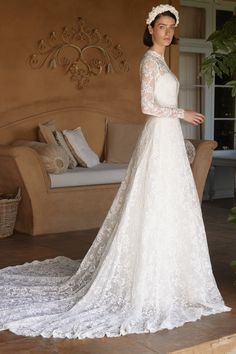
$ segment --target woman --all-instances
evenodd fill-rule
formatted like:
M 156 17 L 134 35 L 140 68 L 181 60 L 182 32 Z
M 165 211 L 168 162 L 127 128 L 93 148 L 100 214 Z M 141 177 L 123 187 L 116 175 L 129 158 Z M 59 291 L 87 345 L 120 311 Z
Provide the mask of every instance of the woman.
M 198 319 L 203 315 L 208 315 L 231 310 L 225 306 L 218 289 L 211 268 L 201 210 L 183 139 L 179 118 L 196 125 L 204 122 L 203 114 L 176 108 L 179 83 L 166 64 L 164 58 L 164 49 L 172 43 L 175 27 L 178 23 L 178 12 L 171 5 L 159 5 L 151 11 L 147 20 L 147 32 L 145 38 L 152 42 L 141 64 L 142 87 L 141 91 L 143 112 L 149 116 L 130 162 L 127 173 L 110 210 L 96 238 L 81 264 L 63 257 L 4 269 L 0 273 L 0 317 L 1 329 L 8 329 L 17 334 L 49 337 L 88 338 L 125 335 L 131 333 L 155 332 L 164 328 L 170 329 Z

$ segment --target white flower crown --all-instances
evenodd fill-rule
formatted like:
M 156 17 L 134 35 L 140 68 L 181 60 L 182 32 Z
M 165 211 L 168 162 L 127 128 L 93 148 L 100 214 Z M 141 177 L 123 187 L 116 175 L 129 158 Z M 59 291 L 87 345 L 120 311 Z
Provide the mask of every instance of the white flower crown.
M 158 15 L 163 13 L 167 11 L 170 11 L 176 18 L 175 28 L 178 25 L 179 21 L 179 14 L 177 10 L 172 6 L 167 4 L 162 4 L 155 7 L 153 7 L 151 13 L 150 11 L 148 17 L 146 20 L 146 24 L 149 25 L 151 24 L 156 17 Z

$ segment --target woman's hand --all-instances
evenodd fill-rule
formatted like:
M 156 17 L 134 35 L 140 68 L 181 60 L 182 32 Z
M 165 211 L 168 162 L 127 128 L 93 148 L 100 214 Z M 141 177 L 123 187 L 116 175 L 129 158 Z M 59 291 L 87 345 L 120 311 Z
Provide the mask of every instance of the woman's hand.
M 194 125 L 198 125 L 204 123 L 205 119 L 205 116 L 200 113 L 188 110 L 185 110 L 184 113 L 184 120 Z

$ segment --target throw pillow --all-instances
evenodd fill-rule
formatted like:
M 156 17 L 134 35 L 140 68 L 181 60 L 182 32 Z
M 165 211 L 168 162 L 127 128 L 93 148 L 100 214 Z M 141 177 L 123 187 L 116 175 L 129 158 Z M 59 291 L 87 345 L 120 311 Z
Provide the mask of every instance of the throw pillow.
M 107 129 L 105 151 L 106 149 L 105 158 L 106 161 L 112 163 L 127 163 L 129 162 L 139 137 L 144 126 L 144 124 L 130 123 L 123 123 L 107 122 Z
M 13 143 L 14 146 L 27 146 L 35 150 L 39 155 L 44 165 L 47 172 L 50 173 L 58 174 L 63 173 L 67 170 L 69 164 L 69 160 L 68 156 L 64 150 L 64 149 L 57 145 L 52 144 L 48 144 L 40 142 L 20 140 Z
M 53 133 L 57 130 L 57 129 L 54 124 L 54 122 L 49 122 L 42 124 L 40 122 L 39 127 L 38 136 L 40 141 L 45 143 L 57 145 L 57 142 L 55 138 Z
M 63 130 L 63 134 L 65 137 L 70 147 L 71 151 L 78 162 L 81 166 L 86 167 L 92 167 L 97 165 L 100 163 L 98 155 L 90 148 L 84 136 L 80 127 L 77 128 L 73 130 Z
M 69 158 L 69 168 L 72 169 L 76 167 L 78 163 L 77 164 L 77 160 L 74 157 L 61 131 L 59 130 L 55 130 L 53 133 L 54 136 L 58 145 L 62 147 L 66 152 Z
M 184 140 L 187 153 L 188 158 L 189 160 L 189 162 L 191 165 L 194 160 L 196 154 L 196 150 L 193 144 L 187 139 Z
M 45 142 L 49 144 L 59 145 L 60 146 L 65 150 L 68 155 L 69 159 L 69 167 L 67 168 L 71 169 L 75 168 L 77 166 L 77 162 L 73 156 L 63 136 L 63 135 L 59 129 L 57 129 L 53 121 L 48 122 L 43 124 L 39 124 L 39 140 L 43 142 Z

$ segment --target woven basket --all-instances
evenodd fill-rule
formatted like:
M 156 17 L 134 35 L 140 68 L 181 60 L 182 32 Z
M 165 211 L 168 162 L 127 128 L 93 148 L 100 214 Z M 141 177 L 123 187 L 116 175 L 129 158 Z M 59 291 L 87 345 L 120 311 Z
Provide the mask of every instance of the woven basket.
M 9 236 L 13 234 L 17 213 L 18 207 L 21 197 L 21 192 L 19 188 L 18 191 L 16 195 L 14 194 L 0 194 L 0 238 L 8 237 Z

